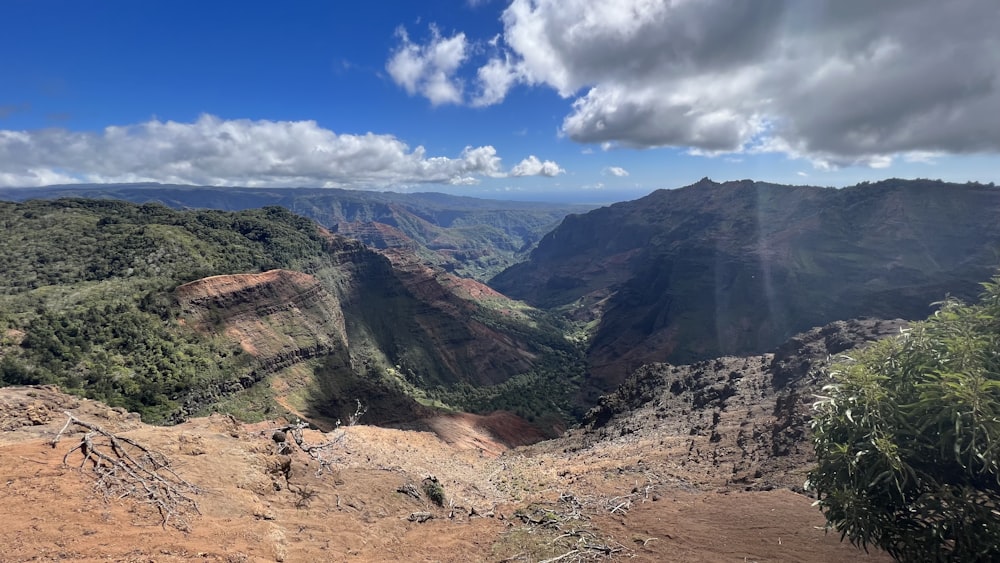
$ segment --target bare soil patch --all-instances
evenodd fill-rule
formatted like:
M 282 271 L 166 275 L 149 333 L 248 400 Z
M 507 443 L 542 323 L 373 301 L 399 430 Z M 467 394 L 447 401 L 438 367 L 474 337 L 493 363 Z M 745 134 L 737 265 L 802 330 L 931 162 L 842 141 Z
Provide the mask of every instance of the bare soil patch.
M 508 450 L 489 421 L 455 416 L 441 434 L 356 426 L 325 433 L 305 430 L 303 440 L 312 444 L 335 440 L 326 468 L 300 451 L 279 456 L 272 430 L 288 423 L 276 420 L 247 426 L 223 415 L 196 419 L 175 427 L 149 427 L 128 413 L 46 389 L 0 388 L 0 538 L 0 560 L 6 562 L 39 561 L 250 561 L 538 561 L 577 550 L 577 556 L 597 560 L 628 558 L 638 561 L 832 561 L 865 560 L 866 555 L 821 529 L 823 520 L 808 498 L 785 490 L 746 492 L 700 483 L 671 461 L 671 449 L 639 441 L 564 451 L 554 444 Z M 192 515 L 187 532 L 163 525 L 152 507 L 125 498 L 108 500 L 94 488 L 92 478 L 75 464 L 62 465 L 64 452 L 79 440 L 83 429 L 69 430 L 55 449 L 49 443 L 66 421 L 65 411 L 165 454 L 179 475 L 203 491 L 196 497 L 202 515 Z M 446 496 L 441 506 L 429 499 L 421 484 L 433 475 Z M 587 545 L 614 546 L 613 554 L 587 549 Z M 421 523 L 417 513 L 430 515 Z

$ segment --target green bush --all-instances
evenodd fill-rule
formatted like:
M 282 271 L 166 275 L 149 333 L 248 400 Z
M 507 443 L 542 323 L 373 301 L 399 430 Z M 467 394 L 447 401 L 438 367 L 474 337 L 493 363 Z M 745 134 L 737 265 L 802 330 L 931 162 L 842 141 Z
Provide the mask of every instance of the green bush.
M 446 500 L 443 486 L 437 478 L 433 476 L 431 476 L 424 479 L 422 483 L 422 489 L 429 499 L 435 504 L 439 506 L 443 506 Z
M 818 465 L 809 475 L 809 485 L 817 494 L 828 525 L 859 546 L 875 545 L 902 561 L 1000 561 L 1000 322 L 1000 275 L 987 284 L 979 304 L 967 305 L 951 299 L 942 303 L 937 313 L 899 337 L 881 341 L 848 362 L 834 367 L 833 380 L 817 403 L 813 429 Z

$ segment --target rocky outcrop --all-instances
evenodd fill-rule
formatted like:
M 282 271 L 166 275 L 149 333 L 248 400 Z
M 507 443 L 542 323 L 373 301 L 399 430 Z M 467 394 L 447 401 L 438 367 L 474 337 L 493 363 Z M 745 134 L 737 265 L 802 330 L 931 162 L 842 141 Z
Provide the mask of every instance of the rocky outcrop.
M 214 276 L 179 286 L 175 291 L 185 321 L 200 331 L 222 333 L 239 344 L 243 351 L 269 366 L 288 365 L 296 360 L 319 355 L 347 345 L 347 338 L 344 315 L 337 298 L 326 291 L 317 279 L 307 274 L 286 270 L 272 270 L 263 273 Z
M 571 432 L 568 439 L 578 441 L 584 446 L 622 439 L 645 439 L 651 441 L 676 438 L 686 442 L 686 453 L 679 461 L 691 473 L 707 475 L 706 479 L 753 488 L 788 487 L 800 489 L 813 456 L 808 423 L 811 418 L 811 405 L 827 378 L 825 370 L 837 356 L 873 340 L 896 334 L 905 323 L 899 320 L 860 319 L 836 322 L 795 336 L 772 353 L 745 357 L 722 357 L 686 365 L 652 364 L 640 367 L 614 392 L 606 396 L 586 415 L 584 430 Z

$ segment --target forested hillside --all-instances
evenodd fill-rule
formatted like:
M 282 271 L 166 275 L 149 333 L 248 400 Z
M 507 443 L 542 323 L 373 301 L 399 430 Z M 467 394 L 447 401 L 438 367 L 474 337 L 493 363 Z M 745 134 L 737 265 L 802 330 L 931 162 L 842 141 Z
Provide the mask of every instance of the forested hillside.
M 50 202 L 0 203 L 0 220 L 5 234 L 0 250 L 0 376 L 4 385 L 48 383 L 142 413 L 150 421 L 167 421 L 215 407 L 253 417 L 278 408 L 335 419 L 359 400 L 374 405 L 371 421 L 398 421 L 429 407 L 490 410 L 502 407 L 555 423 L 570 415 L 573 384 L 552 386 L 546 400 L 526 400 L 523 386 L 561 380 L 579 367 L 577 348 L 562 336 L 562 328 L 543 313 L 493 294 L 489 299 L 476 299 L 477 289 L 454 282 L 454 276 L 432 268 L 408 271 L 361 244 L 326 232 L 311 221 L 276 206 L 238 212 L 173 210 L 158 204 L 139 205 L 117 201 L 66 199 Z
M 257 188 L 184 186 L 153 184 L 128 184 L 124 185 L 80 185 L 39 188 L 0 188 L 0 199 L 22 201 L 31 198 L 49 199 L 75 197 L 125 200 L 140 203 L 159 203 L 175 209 L 209 209 L 236 211 L 273 206 L 281 206 L 316 222 L 332 231 L 360 240 L 376 248 L 403 248 L 418 254 L 423 260 L 463 276 L 485 281 L 505 268 L 523 259 L 543 235 L 551 230 L 569 213 L 583 213 L 595 206 L 490 200 L 433 193 L 402 193 L 338 189 L 296 188 L 267 189 Z

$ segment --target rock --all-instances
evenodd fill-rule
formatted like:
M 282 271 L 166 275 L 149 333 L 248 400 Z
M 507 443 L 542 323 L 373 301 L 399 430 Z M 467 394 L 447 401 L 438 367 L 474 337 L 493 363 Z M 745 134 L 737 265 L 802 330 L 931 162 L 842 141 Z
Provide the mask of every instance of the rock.
M 414 512 L 409 515 L 408 520 L 412 522 L 422 523 L 433 518 L 433 515 L 429 512 Z

